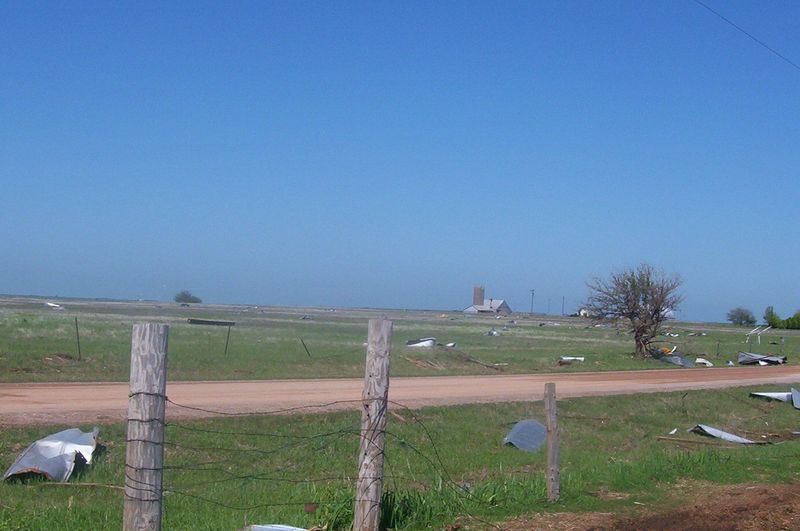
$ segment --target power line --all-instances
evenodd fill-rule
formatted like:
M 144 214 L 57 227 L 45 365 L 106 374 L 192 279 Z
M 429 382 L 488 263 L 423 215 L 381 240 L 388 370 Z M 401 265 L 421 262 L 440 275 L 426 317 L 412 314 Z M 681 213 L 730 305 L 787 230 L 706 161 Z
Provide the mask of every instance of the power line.
M 700 0 L 694 0 L 694 2 L 707 10 L 751 39 L 796 69 L 800 71 L 800 66 L 776 50 L 765 43 L 734 22 L 712 8 Z

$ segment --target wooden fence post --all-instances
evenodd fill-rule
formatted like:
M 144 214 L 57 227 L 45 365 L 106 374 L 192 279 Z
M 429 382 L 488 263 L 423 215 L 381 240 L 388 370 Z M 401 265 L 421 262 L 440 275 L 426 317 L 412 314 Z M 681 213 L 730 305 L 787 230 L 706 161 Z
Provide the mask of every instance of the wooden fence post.
M 130 387 L 127 432 L 126 472 L 123 523 L 123 531 L 161 530 L 163 463 L 163 454 L 168 336 L 169 326 L 162 324 L 135 324 L 132 329 L 131 352 Z
M 547 433 L 547 493 L 548 501 L 553 502 L 559 500 L 560 488 L 559 440 L 557 421 L 556 390 L 555 383 L 546 383 L 544 399 L 547 421 L 546 425 Z
M 369 320 L 367 356 L 363 394 L 361 433 L 359 452 L 359 465 L 353 526 L 355 531 L 377 531 L 379 527 L 383 476 L 385 432 L 389 381 L 390 357 L 393 322 L 382 318 Z

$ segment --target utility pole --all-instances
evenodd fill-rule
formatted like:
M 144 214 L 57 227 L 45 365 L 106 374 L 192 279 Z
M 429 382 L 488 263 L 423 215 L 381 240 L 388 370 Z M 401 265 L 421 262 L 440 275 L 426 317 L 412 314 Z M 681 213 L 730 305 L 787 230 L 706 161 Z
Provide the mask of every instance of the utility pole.
M 534 303 L 535 289 L 530 289 L 531 295 L 531 301 L 530 314 L 533 315 L 534 309 Z
M 564 316 L 565 314 L 565 296 L 562 296 L 562 308 L 561 315 Z

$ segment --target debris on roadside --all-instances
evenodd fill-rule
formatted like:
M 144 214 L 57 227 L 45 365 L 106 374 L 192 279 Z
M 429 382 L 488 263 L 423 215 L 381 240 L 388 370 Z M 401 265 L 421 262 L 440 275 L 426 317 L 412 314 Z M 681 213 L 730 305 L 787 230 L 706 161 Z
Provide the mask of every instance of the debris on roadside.
M 244 531 L 307 531 L 306 528 L 299 528 L 287 525 L 279 524 L 264 524 L 262 525 L 251 525 L 247 527 Z
M 13 477 L 25 477 L 31 475 L 41 475 L 52 481 L 67 482 L 77 464 L 90 464 L 97 445 L 97 440 L 99 433 L 99 428 L 95 427 L 91 432 L 82 432 L 78 427 L 61 431 L 38 440 L 26 448 L 4 474 L 3 479 L 7 480 Z
M 428 348 L 436 346 L 436 337 L 427 337 L 407 341 L 406 344 L 407 347 L 416 348 Z
M 671 349 L 664 347 L 652 354 L 654 358 L 665 363 L 668 363 L 680 366 L 686 368 L 694 368 L 694 363 L 677 351 L 677 346 L 675 346 Z
M 573 363 L 581 363 L 585 361 L 585 357 L 569 356 L 561 356 L 558 361 L 558 365 L 569 365 Z
M 699 424 L 687 431 L 710 437 L 717 438 L 730 442 L 741 444 L 762 444 L 759 442 L 753 441 L 703 424 Z
M 748 396 L 759 398 L 764 398 L 768 400 L 775 400 L 785 402 L 789 402 L 791 398 L 792 394 L 791 392 L 751 392 Z
M 707 367 L 714 367 L 713 363 L 706 359 L 701 357 L 697 357 L 694 363 L 697 365 L 699 365 Z
M 522 451 L 533 452 L 537 451 L 546 441 L 547 431 L 546 426 L 535 420 L 530 419 L 517 422 L 512 428 L 503 440 L 503 445 L 511 445 Z
M 780 356 L 764 355 L 740 351 L 738 354 L 738 363 L 741 365 L 772 365 L 785 364 L 787 360 L 787 356 Z

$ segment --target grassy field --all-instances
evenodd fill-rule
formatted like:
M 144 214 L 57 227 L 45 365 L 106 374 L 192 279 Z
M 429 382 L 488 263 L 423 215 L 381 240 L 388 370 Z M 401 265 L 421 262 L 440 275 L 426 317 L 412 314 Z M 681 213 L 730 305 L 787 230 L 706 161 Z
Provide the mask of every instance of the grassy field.
M 0 382 L 53 381 L 128 381 L 131 325 L 136 322 L 153 321 L 169 323 L 169 380 L 203 380 L 333 377 L 362 377 L 367 320 L 383 313 L 395 321 L 392 370 L 394 376 L 421 375 L 478 374 L 657 368 L 669 367 L 657 361 L 633 359 L 631 337 L 612 328 L 595 327 L 592 322 L 576 318 L 518 315 L 498 320 L 490 317 L 465 315 L 458 312 L 302 309 L 237 306 L 195 306 L 187 309 L 174 304 L 65 301 L 63 312 L 47 309 L 42 300 L 0 299 Z M 745 329 L 722 325 L 671 323 L 670 329 L 679 337 L 660 337 L 668 347 L 675 345 L 689 357 L 701 356 L 719 364 L 736 357 L 737 350 L 787 354 L 791 364 L 800 350 L 800 333 L 774 331 L 762 337 L 762 345 L 745 345 Z M 227 356 L 223 354 L 226 340 L 226 328 L 187 324 L 188 317 L 234 320 Z M 433 335 L 440 343 L 457 342 L 457 348 L 412 349 L 404 346 L 407 340 Z M 584 364 L 559 367 L 556 363 L 560 355 L 586 356 Z M 78 317 L 82 357 L 78 360 L 74 318 Z M 502 334 L 498 338 L 485 335 L 493 326 Z M 785 336 L 784 344 L 780 344 L 779 335 Z
M 557 504 L 546 503 L 544 481 L 545 451 L 530 454 L 500 444 L 511 425 L 522 418 L 543 418 L 542 402 L 480 405 L 423 409 L 413 413 L 393 405 L 388 427 L 384 510 L 387 526 L 398 529 L 441 528 L 456 521 L 469 530 L 514 516 L 539 511 L 607 511 L 624 514 L 644 508 L 667 510 L 677 501 L 688 480 L 717 483 L 797 481 L 800 442 L 790 435 L 797 427 L 798 412 L 788 404 L 747 398 L 748 389 L 736 388 L 727 390 L 563 400 L 559 402 L 563 496 Z M 329 529 L 346 529 L 351 521 L 359 418 L 352 412 L 288 416 L 241 417 L 171 423 L 167 428 L 164 525 L 166 529 L 238 529 L 249 523 L 284 523 L 300 526 L 327 525 Z M 74 485 L 60 486 L 35 481 L 0 484 L 0 529 L 119 529 L 121 522 L 122 492 L 108 488 Z M 123 424 L 102 426 L 103 453 L 93 465 L 73 479 L 71 483 L 123 485 L 125 450 Z M 4 468 L 33 440 L 61 428 L 50 427 L 5 428 L 0 435 L 0 465 Z M 753 446 L 729 446 L 685 431 L 700 422 L 774 444 Z M 706 442 L 710 445 L 657 440 L 677 427 L 677 438 Z

